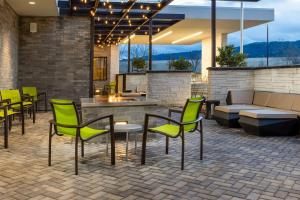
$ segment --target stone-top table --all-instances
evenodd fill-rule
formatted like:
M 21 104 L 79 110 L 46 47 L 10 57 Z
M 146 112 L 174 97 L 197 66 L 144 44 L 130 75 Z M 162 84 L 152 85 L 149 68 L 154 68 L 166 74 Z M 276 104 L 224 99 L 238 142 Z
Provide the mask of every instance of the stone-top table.
M 82 98 L 81 103 L 82 115 L 83 121 L 88 121 L 86 120 L 92 119 L 98 116 L 102 116 L 109 115 L 113 114 L 115 122 L 127 122 L 131 124 L 136 124 L 143 125 L 145 116 L 146 113 L 150 113 L 162 115 L 167 116 L 168 111 L 167 107 L 160 104 L 160 101 L 152 99 L 149 99 L 145 97 L 119 97 L 111 96 L 109 97 L 97 96 L 93 98 Z M 107 125 L 107 121 L 103 121 L 97 124 L 97 128 L 103 128 Z M 155 120 L 154 121 L 150 124 L 154 124 Z

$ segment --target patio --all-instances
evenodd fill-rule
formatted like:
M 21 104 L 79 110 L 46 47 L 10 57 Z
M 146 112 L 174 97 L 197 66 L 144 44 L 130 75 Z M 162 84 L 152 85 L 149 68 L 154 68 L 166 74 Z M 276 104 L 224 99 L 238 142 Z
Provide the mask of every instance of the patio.
M 105 153 L 105 145 L 93 144 L 87 144 L 86 157 L 80 160 L 79 168 L 80 172 L 79 176 L 74 175 L 74 143 L 72 146 L 70 138 L 62 137 L 54 137 L 53 144 L 53 167 L 47 167 L 48 121 L 51 117 L 51 113 L 38 113 L 38 119 L 35 125 L 27 123 L 26 127 L 27 133 L 23 137 L 20 133 L 19 126 L 14 126 L 10 135 L 10 149 L 4 149 L 1 145 L 0 174 L 0 197 L 5 200 L 16 199 L 125 199 L 232 199 L 286 199 L 295 200 L 300 198 L 300 178 L 299 137 L 262 138 L 249 135 L 238 129 L 230 129 L 217 126 L 215 121 L 204 121 L 205 132 L 204 137 L 204 160 L 199 162 L 199 134 L 187 134 L 186 147 L 186 162 L 184 171 L 180 171 L 180 140 L 172 140 L 170 144 L 170 155 L 164 155 L 164 140 L 154 140 L 148 143 L 147 159 L 145 167 L 140 165 L 141 139 L 139 139 L 137 156 L 133 154 L 133 141 L 130 146 L 132 150 L 129 155 L 129 161 L 125 161 L 125 146 L 124 141 L 116 140 L 116 165 L 112 167 L 109 159 Z

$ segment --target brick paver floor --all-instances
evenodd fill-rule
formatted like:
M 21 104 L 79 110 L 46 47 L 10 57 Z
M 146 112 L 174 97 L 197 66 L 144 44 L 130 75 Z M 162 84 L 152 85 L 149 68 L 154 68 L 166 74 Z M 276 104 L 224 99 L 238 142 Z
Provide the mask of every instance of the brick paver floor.
M 184 200 L 205 199 L 286 199 L 295 200 L 300 198 L 300 138 L 293 137 L 262 138 L 245 134 L 242 130 L 222 128 L 213 121 L 205 121 L 204 160 L 199 161 L 199 134 L 187 134 L 186 147 L 186 162 L 184 171 L 180 171 L 180 140 L 175 139 L 171 140 L 170 155 L 164 155 L 164 140 L 159 138 L 153 139 L 148 143 L 147 162 L 145 166 L 140 165 L 141 142 L 139 142 L 138 154 L 134 155 L 133 140 L 130 144 L 131 149 L 128 162 L 125 158 L 125 150 L 124 141 L 117 141 L 117 159 L 116 166 L 111 166 L 109 156 L 106 156 L 104 144 L 86 144 L 86 157 L 80 160 L 78 177 L 74 175 L 74 145 L 68 137 L 55 137 L 53 141 L 53 167 L 47 167 L 48 121 L 51 117 L 50 113 L 39 113 L 36 125 L 32 124 L 30 120 L 26 121 L 26 135 L 21 137 L 20 126 L 14 126 L 9 138 L 10 146 L 8 150 L 3 149 L 3 137 L 0 138 L 0 200 L 18 199 L 22 200 L 29 199 L 35 200 L 60 199 L 99 199 L 103 200 L 108 199 L 116 200 L 121 199 L 131 200 L 138 199 L 180 199 Z

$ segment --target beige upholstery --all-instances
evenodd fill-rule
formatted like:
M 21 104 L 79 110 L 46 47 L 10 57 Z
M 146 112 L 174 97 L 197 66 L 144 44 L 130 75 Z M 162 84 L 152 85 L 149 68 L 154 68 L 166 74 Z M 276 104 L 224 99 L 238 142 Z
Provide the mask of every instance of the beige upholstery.
M 271 95 L 271 92 L 255 91 L 254 95 L 253 104 L 259 106 L 267 106 L 267 104 Z
M 272 93 L 269 100 L 267 104 L 268 107 L 282 109 L 287 110 L 291 110 L 292 108 L 295 97 L 295 94 L 279 93 Z
M 292 110 L 295 111 L 300 112 L 300 95 L 295 95 L 294 101 L 292 106 Z
M 254 91 L 252 90 L 230 90 L 230 96 L 232 105 L 233 104 L 247 104 L 251 105 L 253 101 L 253 99 Z
M 293 112 L 286 111 L 286 112 L 281 111 L 272 109 L 267 109 L 263 110 L 244 110 L 240 111 L 239 115 L 242 116 L 244 116 L 256 119 L 297 119 L 297 113 Z
M 214 108 L 216 109 L 214 110 L 223 112 L 228 113 L 238 113 L 242 110 L 252 110 L 265 109 L 265 107 L 261 107 L 253 105 L 230 105 L 226 106 L 218 106 Z

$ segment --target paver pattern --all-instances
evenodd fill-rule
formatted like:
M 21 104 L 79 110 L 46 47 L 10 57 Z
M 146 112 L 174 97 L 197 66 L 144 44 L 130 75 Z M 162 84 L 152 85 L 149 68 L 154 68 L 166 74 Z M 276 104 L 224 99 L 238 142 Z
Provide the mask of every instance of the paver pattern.
M 80 159 L 78 176 L 74 176 L 74 143 L 67 137 L 54 137 L 53 144 L 53 167 L 47 167 L 48 129 L 48 121 L 51 117 L 51 113 L 38 113 L 37 123 L 33 125 L 30 120 L 26 120 L 26 135 L 22 136 L 19 125 L 15 122 L 9 138 L 10 146 L 8 150 L 4 150 L 2 132 L 0 139 L 0 200 L 26 199 L 39 200 L 57 199 L 61 200 L 92 199 L 110 200 L 159 199 L 169 200 L 174 199 L 186 200 L 203 199 L 284 199 L 293 200 L 300 199 L 300 137 L 289 137 L 263 138 L 249 135 L 238 129 L 222 128 L 213 121 L 204 121 L 205 134 L 204 139 L 204 161 L 199 161 L 199 134 L 187 134 L 185 171 L 180 171 L 180 139 L 172 139 L 170 143 L 170 155 L 164 155 L 165 142 L 164 138 L 153 138 L 148 142 L 146 166 L 140 166 L 141 141 L 138 145 L 138 155 L 134 154 L 134 142 L 130 143 L 131 150 L 128 161 L 125 160 L 125 145 L 124 141 L 117 140 L 116 150 L 117 156 L 116 166 L 111 166 L 109 157 L 105 152 L 105 144 L 86 144 L 86 157 Z

